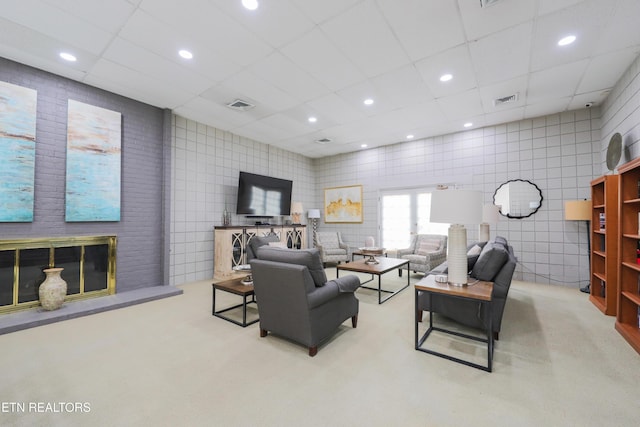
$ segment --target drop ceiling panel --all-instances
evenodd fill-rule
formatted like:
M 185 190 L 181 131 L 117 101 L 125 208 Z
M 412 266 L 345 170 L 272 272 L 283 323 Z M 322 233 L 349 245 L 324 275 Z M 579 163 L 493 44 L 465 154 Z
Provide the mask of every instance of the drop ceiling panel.
M 296 120 L 284 114 L 276 114 L 263 118 L 261 121 L 268 124 L 273 127 L 281 130 L 278 139 L 285 139 L 309 134 L 313 132 L 315 129 L 306 122 Z
M 599 38 L 594 51 L 594 55 L 599 55 L 612 49 L 620 49 L 634 46 L 640 38 L 640 25 L 637 24 L 640 17 L 640 1 L 636 0 L 618 0 L 616 6 L 615 11 L 611 18 L 607 22 L 604 30 Z
M 303 34 L 309 31 L 314 27 L 314 23 L 288 0 L 281 0 L 265 2 L 260 2 L 258 10 L 252 11 L 245 9 L 239 1 L 217 0 L 213 2 L 222 10 L 238 22 L 272 46 L 278 48 L 298 38 Z
M 482 8 L 479 0 L 458 0 L 463 23 L 468 40 L 478 39 L 494 33 L 502 31 L 519 24 L 530 21 L 535 17 L 536 1 L 526 0 L 501 0 L 490 6 L 491 7 Z
M 587 67 L 582 80 L 578 88 L 577 93 L 592 92 L 612 87 L 618 81 L 622 74 L 619 70 L 626 70 L 637 57 L 640 50 L 636 47 L 623 50 L 607 54 L 601 55 L 592 59 Z
M 612 13 L 611 4 L 606 2 L 585 1 L 573 7 L 562 10 L 557 13 L 541 17 L 536 21 L 535 36 L 533 40 L 531 58 L 531 70 L 536 71 L 587 58 L 595 52 L 595 47 L 602 34 L 605 24 Z M 558 46 L 557 41 L 568 35 L 574 35 L 578 38 L 573 44 L 566 46 Z
M 491 84 L 525 74 L 529 71 L 529 53 L 533 23 L 529 22 L 491 35 L 469 44 L 472 59 L 477 81 L 481 85 Z
M 302 70 L 287 57 L 278 52 L 275 52 L 252 65 L 249 70 L 263 79 L 272 85 L 282 90 L 300 102 L 307 101 L 329 93 L 329 89 L 305 71 Z
M 174 85 L 168 85 L 163 81 L 121 65 L 104 59 L 102 59 L 96 64 L 91 73 L 86 79 L 86 83 L 116 93 L 133 98 L 152 105 L 163 108 L 174 108 L 188 100 L 192 95 Z
M 529 79 L 529 86 L 527 96 L 527 102 L 531 104 L 538 104 L 551 101 L 556 98 L 572 96 L 575 92 L 586 70 L 589 61 L 585 59 L 532 73 Z
M 525 110 L 525 107 L 517 107 L 519 108 L 510 109 L 502 111 L 498 111 L 485 115 L 485 118 L 487 125 L 493 125 L 512 122 L 521 120 L 525 118 L 524 114 Z
M 571 101 L 571 97 L 556 97 L 556 98 L 536 104 L 530 104 L 525 107 L 525 118 L 532 118 L 539 117 L 560 112 L 566 111 Z
M 527 97 L 527 76 L 522 76 L 520 77 L 480 88 L 480 93 L 483 107 L 485 112 L 489 113 L 523 106 Z M 513 95 L 517 95 L 518 100 L 510 102 L 496 105 L 493 104 L 495 100 L 512 96 Z
M 199 96 L 224 108 L 221 110 L 226 115 L 233 117 L 239 116 L 243 118 L 237 123 L 245 124 L 252 120 L 256 120 L 278 112 L 275 108 L 263 103 L 260 103 L 256 100 L 250 97 L 243 91 L 231 86 L 220 85 L 212 86 Z M 228 104 L 236 100 L 236 98 L 256 106 L 246 111 L 235 110 L 226 106 Z M 237 120 L 228 119 L 235 123 Z
M 125 0 L 113 0 L 98 2 L 79 0 L 43 0 L 50 5 L 64 11 L 87 22 L 88 23 L 115 35 L 119 31 L 136 8 L 134 2 Z
M 196 39 L 209 44 L 209 48 L 216 52 L 222 52 L 230 61 L 245 66 L 268 55 L 273 49 L 270 45 L 206 0 L 183 0 L 179 2 L 167 0 L 160 0 L 151 1 L 147 0 L 142 2 L 141 9 L 163 22 L 172 25 L 179 33 L 190 34 Z
M 21 0 L 19 1 L 5 1 L 2 5 L 2 16 L 6 19 L 55 39 L 93 54 L 99 54 L 107 45 L 114 35 L 73 16 L 69 13 L 38 0 Z M 35 9 L 39 13 L 32 13 Z
M 437 98 L 452 94 L 464 92 L 477 86 L 474 69 L 467 45 L 464 44 L 424 59 L 419 61 L 415 64 L 430 92 Z M 445 74 L 451 74 L 453 77 L 450 81 L 442 82 L 438 79 Z
M 402 7 L 398 7 L 398 0 L 380 0 L 379 4 L 382 12 L 394 29 L 395 34 L 411 59 L 415 61 L 464 43 L 465 38 L 457 6 L 457 0 L 440 0 L 436 2 L 420 0 L 405 0 Z
M 539 0 L 538 12 L 538 16 L 541 16 L 564 9 L 577 4 L 585 0 Z
M 274 111 L 281 111 L 289 109 L 297 104 L 297 100 L 278 88 L 268 83 L 255 74 L 245 70 L 232 76 L 221 83 L 221 86 L 230 90 L 239 89 L 250 98 L 261 104 L 268 106 Z
M 194 70 L 213 81 L 219 81 L 242 69 L 238 64 L 233 63 L 222 54 L 211 50 L 210 45 L 176 31 L 173 27 L 160 21 L 143 11 L 137 10 L 120 33 L 121 38 L 150 51 L 182 66 Z M 186 60 L 178 56 L 178 50 L 187 49 L 194 54 L 193 60 Z
M 367 1 L 361 3 L 342 14 L 321 25 L 322 29 L 338 48 L 343 51 L 366 76 L 372 77 L 400 67 L 410 62 L 408 57 L 379 11 L 375 3 Z
M 409 65 L 396 70 L 378 76 L 371 79 L 371 83 L 376 90 L 383 94 L 390 103 L 390 108 L 394 109 L 426 102 L 434 98 L 427 87 L 424 83 L 421 76 L 413 65 Z
M 355 107 L 334 93 L 329 94 L 311 101 L 306 104 L 336 124 L 341 124 L 361 119 L 365 117 L 365 114 L 359 109 Z
M 325 35 L 322 31 L 316 29 L 281 49 L 281 52 L 295 63 L 302 69 L 306 71 L 333 91 L 338 90 L 355 83 L 365 78 L 364 74 L 357 69 L 353 64 Z
M 292 3 L 297 7 L 316 24 L 320 24 L 329 19 L 334 17 L 350 8 L 362 0 L 324 0 L 320 1 L 298 0 L 292 0 Z
M 234 127 L 242 126 L 252 122 L 257 119 L 261 119 L 268 114 L 257 114 L 255 109 L 247 111 L 239 111 L 228 108 L 226 105 L 201 97 L 195 97 L 190 99 L 177 108 L 178 110 L 182 111 L 186 109 L 194 111 L 202 110 L 206 117 L 211 116 L 206 122 L 209 123 L 214 119 L 220 120 Z
M 585 93 L 574 96 L 569 103 L 567 107 L 567 110 L 581 109 L 586 107 L 588 103 L 594 104 L 589 108 L 593 108 L 599 106 L 603 103 L 606 98 L 608 91 L 597 91 L 595 92 Z
M 125 40 L 117 38 L 105 52 L 103 56 L 106 59 L 137 71 L 142 74 L 147 75 L 164 82 L 168 85 L 187 91 L 193 94 L 198 94 L 211 86 L 213 82 L 204 78 L 197 74 L 185 68 L 154 53 L 139 47 Z
M 478 115 L 483 113 L 483 111 L 480 94 L 476 88 L 465 92 L 437 99 L 437 102 L 445 116 L 450 120 L 455 122 L 464 119 L 465 117 Z

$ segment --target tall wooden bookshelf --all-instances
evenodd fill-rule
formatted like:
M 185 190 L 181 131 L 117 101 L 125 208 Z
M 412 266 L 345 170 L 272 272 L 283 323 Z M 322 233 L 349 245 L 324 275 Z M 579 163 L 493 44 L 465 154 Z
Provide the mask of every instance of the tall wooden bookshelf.
M 620 181 L 620 233 L 619 256 L 620 260 L 619 271 L 618 307 L 615 328 L 639 354 L 640 352 L 640 266 L 638 258 L 638 250 L 640 242 L 640 216 L 640 157 L 619 167 Z
M 591 221 L 591 260 L 590 301 L 605 314 L 615 316 L 617 311 L 618 285 L 618 238 L 619 234 L 618 227 L 618 220 L 619 208 L 618 197 L 619 175 L 606 175 L 591 181 L 592 216 Z

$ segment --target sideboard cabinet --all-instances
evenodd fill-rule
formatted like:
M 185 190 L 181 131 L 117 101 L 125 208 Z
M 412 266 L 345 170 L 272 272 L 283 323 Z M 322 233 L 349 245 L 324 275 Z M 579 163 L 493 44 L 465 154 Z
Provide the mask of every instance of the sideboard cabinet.
M 233 268 L 239 265 L 247 264 L 247 246 L 253 237 L 274 235 L 278 237 L 281 242 L 289 248 L 296 249 L 306 248 L 306 225 L 256 225 L 248 226 L 225 226 L 215 227 L 214 232 L 214 277 L 227 277 L 234 273 Z

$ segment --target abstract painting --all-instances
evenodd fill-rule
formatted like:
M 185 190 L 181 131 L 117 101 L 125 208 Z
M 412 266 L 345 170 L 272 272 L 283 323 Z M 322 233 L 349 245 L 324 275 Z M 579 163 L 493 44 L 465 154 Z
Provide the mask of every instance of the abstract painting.
M 71 222 L 106 221 L 120 221 L 121 181 L 121 114 L 116 112 L 69 99 L 68 107 L 66 177 L 66 221 Z
M 324 204 L 325 210 L 325 223 L 363 223 L 362 185 L 328 188 L 324 189 L 325 200 Z
M 36 140 L 36 115 L 37 91 L 8 83 L 0 82 L 0 222 L 33 222 L 34 194 L 34 175 Z

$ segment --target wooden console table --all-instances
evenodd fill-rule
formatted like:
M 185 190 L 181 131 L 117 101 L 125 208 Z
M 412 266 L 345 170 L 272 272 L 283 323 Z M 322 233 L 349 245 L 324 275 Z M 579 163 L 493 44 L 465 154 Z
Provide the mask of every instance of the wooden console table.
M 492 329 L 492 292 L 493 282 L 478 281 L 473 284 L 465 286 L 457 286 L 435 281 L 435 275 L 428 275 L 415 284 L 415 349 L 430 354 L 486 371 L 491 373 L 494 345 L 494 339 Z M 488 306 L 488 324 L 486 328 L 487 339 L 483 339 L 475 336 L 433 326 L 432 300 L 436 298 L 459 298 L 475 301 Z M 433 331 L 437 331 L 481 342 L 487 343 L 487 366 L 481 365 L 422 347 L 423 344 Z M 429 328 L 420 338 L 418 328 L 420 321 L 421 313 L 418 309 L 418 297 L 420 291 L 429 293 L 431 297 L 429 311 Z
M 246 249 L 251 239 L 255 236 L 259 236 L 263 237 L 271 235 L 276 235 L 282 243 L 289 248 L 298 249 L 306 248 L 306 225 L 246 225 L 244 226 L 225 226 L 215 227 L 214 232 L 214 277 L 229 277 L 234 273 L 233 268 L 239 265 L 247 264 L 246 253 Z

